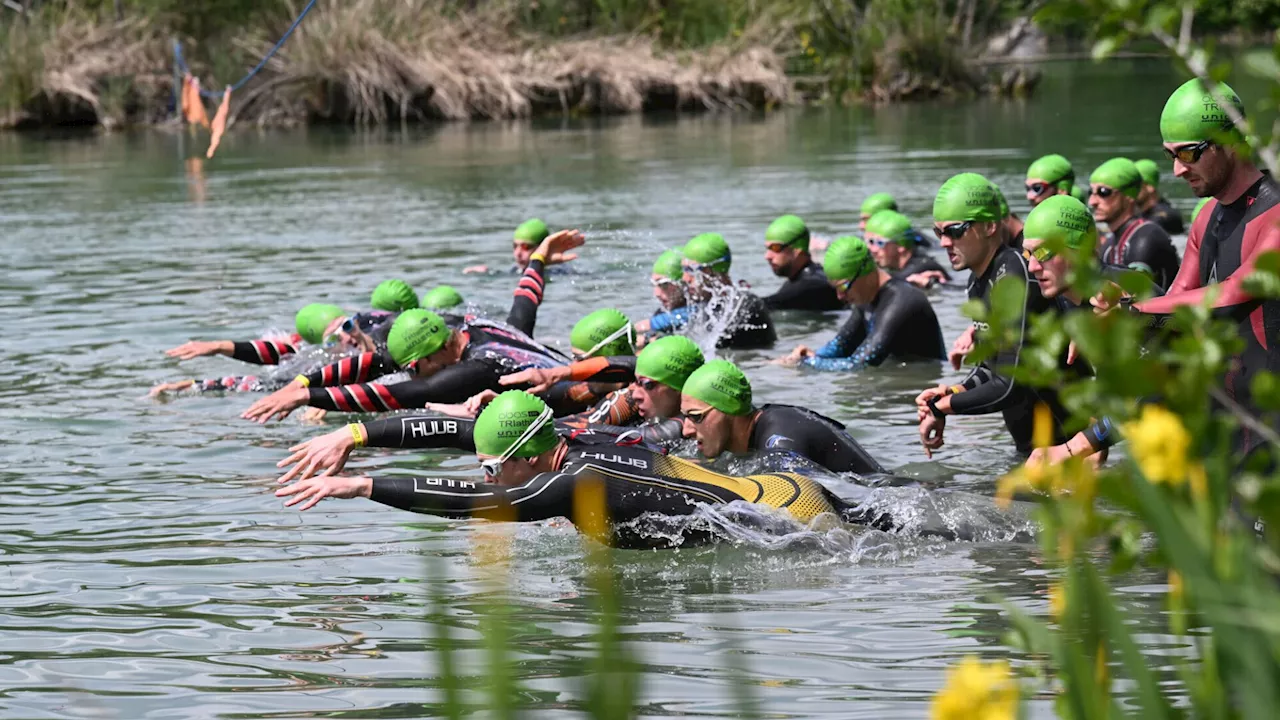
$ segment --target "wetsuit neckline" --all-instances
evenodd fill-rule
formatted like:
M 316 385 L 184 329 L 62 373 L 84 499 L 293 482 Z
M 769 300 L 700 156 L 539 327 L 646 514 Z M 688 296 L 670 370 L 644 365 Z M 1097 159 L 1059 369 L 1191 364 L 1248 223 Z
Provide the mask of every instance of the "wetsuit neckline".
M 1254 171 L 1260 174 L 1258 178 L 1248 186 L 1236 197 L 1229 202 L 1219 196 L 1214 196 L 1216 200 L 1220 203 L 1227 206 L 1233 206 L 1242 199 L 1252 196 L 1256 196 L 1257 191 L 1263 181 L 1270 176 L 1269 170 L 1260 170 L 1254 166 Z
M 810 268 L 816 264 L 810 255 L 809 259 L 794 273 L 788 276 L 788 282 L 794 282 Z

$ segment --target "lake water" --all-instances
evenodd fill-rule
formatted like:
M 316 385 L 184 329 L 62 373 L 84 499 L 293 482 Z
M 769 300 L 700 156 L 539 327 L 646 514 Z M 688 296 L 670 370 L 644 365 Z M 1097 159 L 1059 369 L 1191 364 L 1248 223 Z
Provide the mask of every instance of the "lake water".
M 1035 100 L 784 111 L 764 116 L 642 118 L 444 126 L 393 131 L 234 132 L 213 162 L 198 163 L 204 142 L 165 132 L 50 138 L 0 135 L 0 313 L 0 453 L 0 718 L 314 717 L 407 718 L 439 714 L 438 664 L 423 601 L 430 586 L 447 594 L 449 623 L 466 648 L 477 648 L 475 614 L 485 604 L 490 562 L 475 547 L 480 525 L 416 516 L 364 501 L 331 502 L 300 516 L 269 495 L 285 447 L 323 431 L 292 418 L 265 428 L 237 419 L 250 394 L 147 399 L 154 382 L 248 371 L 227 357 L 176 363 L 162 351 L 189 339 L 247 338 L 290 326 L 297 307 L 321 299 L 360 309 L 378 280 L 400 276 L 422 290 L 446 281 L 499 317 L 509 302 L 512 276 L 461 276 L 469 264 L 508 265 L 510 230 L 530 215 L 588 232 L 579 273 L 549 284 L 537 335 L 562 344 L 573 322 L 591 309 L 613 305 L 639 319 L 653 310 L 646 273 L 656 254 L 702 231 L 721 231 L 735 248 L 733 275 L 768 293 L 778 284 L 762 259 L 764 226 L 780 213 L 796 212 L 824 237 L 855 230 L 862 197 L 887 189 L 924 228 L 936 187 L 953 172 L 974 169 L 999 182 L 1021 213 L 1022 174 L 1032 157 L 1062 151 L 1083 176 L 1112 155 L 1159 158 L 1157 118 L 1165 96 L 1179 81 L 1163 62 L 1051 66 Z M 731 667 L 745 663 L 760 707 L 772 717 L 922 718 L 947 666 L 967 653 L 1020 658 L 1001 644 L 1005 624 L 995 595 L 1044 614 L 1049 577 L 1032 543 L 953 543 L 849 536 L 847 542 L 776 550 L 746 545 L 616 555 L 625 634 L 644 663 L 641 715 L 736 716 Z M 845 422 L 870 451 L 898 474 L 987 497 L 1016 458 L 998 416 L 949 422 L 946 448 L 931 462 L 919 449 L 912 398 L 921 388 L 958 375 L 940 364 L 882 368 L 858 374 L 817 374 L 765 364 L 798 343 L 822 344 L 841 319 L 781 318 L 777 351 L 733 354 L 752 378 L 759 401 L 800 403 Z M 579 662 L 594 615 L 585 549 L 572 528 L 557 523 L 515 530 L 507 596 L 518 612 L 510 643 L 529 716 L 562 717 L 583 707 Z M 1154 577 L 1129 576 L 1118 583 L 1157 668 L 1190 651 L 1160 633 L 1164 586 Z M 475 477 L 475 459 L 364 451 L 353 468 L 374 473 L 441 463 L 448 472 Z M 948 340 L 963 330 L 960 287 L 932 294 Z M 467 688 L 486 682 L 479 651 L 463 654 Z M 1195 204 L 1183 183 L 1167 176 L 1164 190 L 1185 213 Z M 1050 714 L 1048 694 L 1029 703 L 1032 718 Z

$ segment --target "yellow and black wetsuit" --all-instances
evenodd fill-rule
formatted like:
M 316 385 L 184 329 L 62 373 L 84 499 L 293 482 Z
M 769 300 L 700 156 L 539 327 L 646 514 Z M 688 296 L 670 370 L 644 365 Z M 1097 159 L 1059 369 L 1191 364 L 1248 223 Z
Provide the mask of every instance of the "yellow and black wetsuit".
M 661 533 L 646 535 L 637 522 L 649 515 L 669 517 L 690 516 L 702 505 L 717 506 L 740 500 L 786 511 L 798 522 L 807 524 L 823 513 L 833 513 L 845 521 L 891 529 L 892 519 L 883 515 L 870 517 L 829 492 L 817 482 L 794 473 L 771 473 L 741 477 L 722 474 L 690 462 L 638 445 L 620 444 L 615 436 L 587 431 L 568 437 L 569 446 L 557 471 L 540 473 L 522 485 L 510 486 L 440 477 L 394 477 L 373 479 L 371 500 L 409 511 L 452 517 L 485 517 L 521 521 L 534 521 L 557 517 L 578 518 L 598 512 L 600 494 L 577 492 L 585 483 L 603 489 L 603 505 L 612 543 L 622 547 L 652 547 L 672 545 L 672 538 Z M 680 538 L 680 543 L 707 539 L 697 534 Z M 584 497 L 596 498 L 592 507 L 578 507 Z M 438 425 L 434 437 L 451 434 Z

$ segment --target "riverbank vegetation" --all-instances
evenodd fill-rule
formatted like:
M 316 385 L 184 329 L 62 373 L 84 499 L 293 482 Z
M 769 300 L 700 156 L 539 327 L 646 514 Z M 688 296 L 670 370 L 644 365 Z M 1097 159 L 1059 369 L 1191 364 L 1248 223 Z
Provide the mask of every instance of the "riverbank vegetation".
M 603 114 L 659 109 L 763 108 L 792 102 L 879 101 L 985 93 L 1026 94 L 1035 86 L 1033 72 L 989 72 L 977 61 L 986 38 L 1008 26 L 1020 8 L 1009 0 L 868 0 L 856 3 L 798 0 L 320 0 L 282 50 L 236 95 L 232 119 L 272 125 L 312 122 L 369 123 L 431 119 L 506 118 L 548 113 Z M 173 117 L 176 96 L 172 41 L 179 40 L 194 75 L 211 91 L 238 79 L 259 61 L 305 4 L 286 0 L 185 3 L 174 0 L 28 0 L 25 14 L 0 5 L 0 126 L 153 123 Z

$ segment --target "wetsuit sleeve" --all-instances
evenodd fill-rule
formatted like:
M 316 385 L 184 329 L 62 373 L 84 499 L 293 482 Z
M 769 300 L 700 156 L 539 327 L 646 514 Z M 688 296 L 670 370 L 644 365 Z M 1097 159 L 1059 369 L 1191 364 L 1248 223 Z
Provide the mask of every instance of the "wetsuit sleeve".
M 311 387 L 308 405 L 343 412 L 375 412 L 424 407 L 427 402 L 446 403 L 459 403 L 486 389 L 498 389 L 499 372 L 484 362 L 464 361 L 447 368 L 428 378 L 414 378 L 406 382 L 389 385 L 370 383 L 347 385 L 339 387 Z
M 640 421 L 639 412 L 629 392 L 625 390 L 618 390 L 609 393 L 593 407 L 586 411 L 558 419 L 557 423 L 562 426 L 580 429 L 604 426 L 628 426 Z
M 1024 264 L 1020 261 L 1012 267 L 1008 277 L 1019 277 L 1027 282 L 1024 303 L 1017 321 L 1019 329 L 1015 344 L 1010 349 L 999 351 L 990 363 L 983 363 L 983 372 L 974 371 L 962 384 L 965 391 L 951 395 L 950 406 L 953 414 L 964 415 L 984 414 L 1002 411 L 1025 400 L 1012 379 L 997 371 L 995 366 L 1017 366 L 1026 336 L 1027 327 L 1034 302 L 1038 305 L 1044 302 L 1038 286 L 1031 280 Z
M 815 351 L 818 358 L 847 358 L 862 342 L 866 336 L 866 325 L 863 311 L 856 307 L 852 307 L 850 315 L 842 325 L 833 338 Z
M 691 310 L 688 305 L 668 311 L 655 313 L 650 320 L 650 330 L 656 332 L 670 332 L 680 328 L 687 324 L 690 316 Z
M 513 302 L 506 322 L 529 336 L 533 335 L 536 322 L 538 308 L 543 299 L 545 284 L 542 260 L 533 259 L 523 272 L 513 293 Z
M 374 478 L 370 498 L 375 502 L 413 512 L 458 518 L 480 517 L 528 522 L 573 515 L 573 488 L 577 476 L 557 472 L 539 473 L 525 485 L 506 487 L 491 483 L 465 481 L 441 477 L 398 477 Z
M 267 390 L 267 383 L 257 376 L 226 376 L 219 378 L 212 378 L 194 381 L 193 390 L 199 393 L 224 391 L 229 392 L 254 392 Z
M 910 326 L 915 316 L 913 304 L 905 297 L 900 301 L 895 301 L 899 296 L 895 293 L 876 314 L 874 326 L 871 332 L 848 357 L 811 357 L 804 360 L 806 366 L 821 370 L 858 370 L 868 366 L 878 366 L 887 358 L 894 339 L 900 333 L 910 332 Z
M 762 452 L 782 452 L 809 459 L 834 472 L 853 472 L 861 474 L 884 473 L 885 469 L 841 427 L 827 427 L 824 422 L 815 419 L 808 422 L 797 421 L 793 416 L 775 416 L 764 410 L 753 433 L 753 437 L 763 439 L 763 447 L 755 448 Z
M 233 351 L 231 357 L 244 362 L 261 365 L 277 365 L 283 356 L 296 353 L 296 348 L 294 344 L 278 340 L 255 340 L 253 341 L 238 341 L 233 343 Z
M 1256 233 L 1246 231 L 1241 250 L 1241 266 L 1222 281 L 1208 287 L 1197 287 L 1180 291 L 1172 290 L 1165 296 L 1149 300 L 1134 306 L 1142 313 L 1157 314 L 1167 314 L 1173 312 L 1177 307 L 1201 304 L 1210 288 L 1216 293 L 1212 308 L 1230 308 L 1257 300 L 1244 290 L 1244 281 L 1253 272 L 1256 259 L 1261 253 L 1280 249 L 1280 205 L 1259 215 L 1248 225 L 1259 228 Z M 1199 285 L 1199 237 L 1194 248 L 1189 238 L 1182 266 L 1173 284 L 1174 288 L 1184 287 L 1181 283 L 1190 266 L 1196 274 L 1195 281 Z
M 475 452 L 473 433 L 475 420 L 426 414 L 390 417 L 363 422 L 366 447 L 428 449 L 444 448 Z
M 554 410 L 557 416 L 561 416 L 581 412 L 604 399 L 609 394 L 621 388 L 618 383 L 599 383 L 580 381 L 564 381 L 553 385 L 539 396 Z
M 316 388 L 362 383 L 396 372 L 400 369 L 385 351 L 362 353 L 356 356 L 345 358 L 335 363 L 330 364 L 305 375 L 309 387 Z
M 1167 233 L 1158 225 L 1154 223 L 1147 223 L 1136 230 L 1127 245 L 1126 252 L 1125 264 L 1141 263 L 1157 272 L 1163 264 L 1163 259 L 1171 245 L 1171 241 Z
M 1122 440 L 1119 430 L 1108 417 L 1102 417 L 1091 424 L 1084 432 L 1086 438 L 1095 452 L 1114 446 Z

